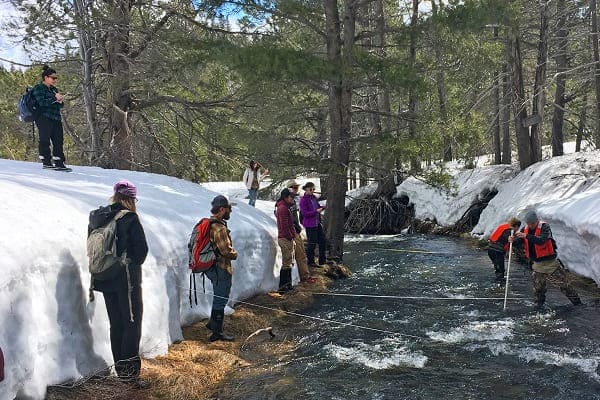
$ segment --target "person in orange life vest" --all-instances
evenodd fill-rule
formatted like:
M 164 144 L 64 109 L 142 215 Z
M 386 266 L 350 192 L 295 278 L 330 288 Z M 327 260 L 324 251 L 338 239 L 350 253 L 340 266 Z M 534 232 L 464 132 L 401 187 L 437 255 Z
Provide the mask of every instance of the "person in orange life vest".
M 517 243 L 522 242 L 524 247 L 525 253 L 529 260 L 533 262 L 532 269 L 532 273 L 536 304 L 538 308 L 543 306 L 547 289 L 547 281 L 559 288 L 574 305 L 581 305 L 582 303 L 577 293 L 570 285 L 566 272 L 557 258 L 556 245 L 551 232 L 550 227 L 546 222 L 540 221 L 535 211 L 528 211 L 525 216 L 526 226 L 512 238 L 509 238 L 509 242 Z
M 510 235 L 514 232 L 518 231 L 521 223 L 517 218 L 513 217 L 506 223 L 499 225 L 490 236 L 489 239 L 488 255 L 493 264 L 495 272 L 495 280 L 500 283 L 505 281 L 504 273 L 505 271 L 505 254 L 509 249 L 510 245 L 508 240 Z

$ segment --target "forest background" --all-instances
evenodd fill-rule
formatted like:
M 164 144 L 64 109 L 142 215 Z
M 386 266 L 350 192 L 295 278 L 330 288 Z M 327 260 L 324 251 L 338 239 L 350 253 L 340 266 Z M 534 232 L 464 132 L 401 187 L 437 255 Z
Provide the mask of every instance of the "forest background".
M 494 164 L 518 162 L 522 169 L 542 159 L 541 145 L 552 145 L 552 156 L 562 155 L 564 140 L 576 140 L 578 149 L 600 147 L 600 59 L 596 0 L 278 0 L 191 1 L 101 0 L 9 0 L 19 14 L 1 28 L 39 59 L 31 66 L 3 60 L 8 69 L 0 69 L 0 158 L 37 161 L 37 144 L 32 135 L 32 127 L 17 120 L 16 103 L 26 87 L 38 83 L 44 62 L 59 71 L 58 87 L 67 97 L 63 115 L 68 163 L 160 173 L 195 181 L 239 180 L 249 159 L 256 159 L 269 168 L 275 181 L 312 173 L 319 174 L 328 200 L 327 231 L 332 258 L 343 252 L 344 202 L 347 188 L 378 182 L 377 196 L 391 196 L 398 182 L 411 173 L 442 187 L 448 180 L 441 162 L 456 159 L 473 166 L 476 156 L 492 153 Z

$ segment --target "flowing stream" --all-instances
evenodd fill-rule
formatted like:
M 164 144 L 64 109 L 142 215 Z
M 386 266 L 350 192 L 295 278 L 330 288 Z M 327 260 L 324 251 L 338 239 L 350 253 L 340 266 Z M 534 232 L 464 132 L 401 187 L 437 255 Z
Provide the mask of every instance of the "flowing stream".
M 331 294 L 363 294 L 383 296 L 428 297 L 432 299 L 375 298 L 322 295 L 305 313 L 314 317 L 370 328 L 366 329 L 302 318 L 296 331 L 300 344 L 293 353 L 282 357 L 274 368 L 278 374 L 293 378 L 295 387 L 286 393 L 263 398 L 345 399 L 600 399 L 600 379 L 598 368 L 600 360 L 600 324 L 599 311 L 593 300 L 583 297 L 586 307 L 573 307 L 557 289 L 549 288 L 545 310 L 535 311 L 532 299 L 531 278 L 522 265 L 512 264 L 508 308 L 503 312 L 503 300 L 488 300 L 504 297 L 504 289 L 493 282 L 493 269 L 485 251 L 473 248 L 464 240 L 433 236 L 354 236 L 346 243 L 345 261 L 355 274 L 350 278 L 338 281 L 331 289 Z

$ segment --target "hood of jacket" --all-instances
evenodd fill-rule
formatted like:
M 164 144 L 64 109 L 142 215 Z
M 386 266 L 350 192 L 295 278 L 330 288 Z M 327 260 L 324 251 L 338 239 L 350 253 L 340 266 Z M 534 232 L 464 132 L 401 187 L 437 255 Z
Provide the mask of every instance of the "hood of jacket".
M 107 224 L 116 214 L 116 213 L 125 208 L 120 204 L 116 203 L 106 206 L 102 206 L 97 209 L 90 212 L 89 219 L 89 228 L 92 230 L 103 226 Z

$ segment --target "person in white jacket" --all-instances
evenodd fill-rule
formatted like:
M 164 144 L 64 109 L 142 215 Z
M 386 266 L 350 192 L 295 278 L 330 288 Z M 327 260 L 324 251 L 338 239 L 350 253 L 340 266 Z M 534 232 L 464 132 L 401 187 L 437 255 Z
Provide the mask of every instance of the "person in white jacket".
M 254 160 L 251 160 L 243 175 L 243 181 L 247 188 L 249 192 L 249 205 L 254 207 L 258 194 L 260 183 L 269 173 L 268 169 L 264 169 L 259 163 Z

